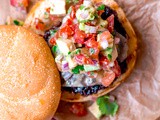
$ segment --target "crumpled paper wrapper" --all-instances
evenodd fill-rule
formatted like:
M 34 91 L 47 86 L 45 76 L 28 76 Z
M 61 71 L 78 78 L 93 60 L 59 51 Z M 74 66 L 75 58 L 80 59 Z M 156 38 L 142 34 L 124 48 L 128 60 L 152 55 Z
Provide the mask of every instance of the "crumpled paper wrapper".
M 131 23 L 137 35 L 138 41 L 138 55 L 136 64 L 135 68 L 130 76 L 126 81 L 126 82 L 122 84 L 116 89 L 109 94 L 116 96 L 118 104 L 120 105 L 120 107 L 117 115 L 113 117 L 106 117 L 102 119 L 105 120 L 153 120 L 158 119 L 160 115 L 160 59 L 159 61 L 160 55 L 160 0 L 116 0 L 126 13 L 127 17 Z M 89 113 L 84 117 L 77 117 L 69 112 L 70 103 L 61 102 L 57 111 L 55 118 L 59 120 L 96 120 L 93 115 Z M 4 24 L 6 19 L 8 15 L 19 18 L 23 19 L 26 17 L 20 11 L 18 15 L 14 10 L 12 10 L 9 4 L 8 0 L 1 0 L 0 9 L 0 24 Z M 33 2 L 35 0 L 30 0 Z

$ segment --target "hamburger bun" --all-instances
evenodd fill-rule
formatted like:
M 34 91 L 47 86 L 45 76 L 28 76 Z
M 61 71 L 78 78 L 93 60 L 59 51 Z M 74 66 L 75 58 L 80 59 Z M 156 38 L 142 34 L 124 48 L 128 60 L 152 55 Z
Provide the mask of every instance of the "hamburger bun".
M 127 65 L 127 70 L 110 85 L 104 89 L 99 90 L 96 94 L 88 95 L 89 96 L 84 96 L 78 93 L 74 94 L 74 93 L 63 90 L 61 100 L 69 102 L 83 102 L 91 100 L 104 95 L 110 92 L 116 88 L 122 83 L 126 80 L 126 79 L 131 73 L 134 67 L 136 61 L 137 51 L 137 38 L 133 28 L 132 27 L 125 14 L 121 7 L 118 4 L 118 3 L 113 0 L 91 0 L 92 2 L 93 3 L 99 5 L 99 4 L 103 4 L 107 6 L 116 12 L 117 14 L 118 19 L 120 23 L 121 23 L 127 34 L 127 43 L 129 50 L 128 48 L 127 55 L 126 63 Z M 32 14 L 37 15 L 39 14 L 38 9 L 40 9 L 39 7 L 37 8 L 35 7 L 40 6 L 41 3 L 39 2 L 35 4 L 35 5 L 31 11 L 27 18 L 31 18 Z M 30 23 L 33 23 L 34 19 L 26 19 L 24 26 L 31 29 L 35 32 L 37 33 L 37 31 L 33 29 L 34 25 Z M 41 18 L 42 17 L 38 18 L 41 19 Z M 41 10 L 44 12 L 42 9 Z M 46 1 L 47 3 L 47 0 Z
M 1 25 L 0 28 L 0 85 L 1 83 L 0 90 L 0 119 L 3 120 L 48 120 L 52 118 L 58 106 L 61 94 L 60 85 L 60 81 L 59 74 L 53 59 L 52 55 L 49 48 L 43 38 L 36 34 L 29 31 L 22 27 Z

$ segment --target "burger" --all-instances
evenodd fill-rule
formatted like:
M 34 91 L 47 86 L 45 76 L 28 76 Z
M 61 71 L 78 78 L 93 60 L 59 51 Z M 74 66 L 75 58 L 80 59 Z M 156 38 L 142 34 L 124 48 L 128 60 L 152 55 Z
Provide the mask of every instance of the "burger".
M 52 118 L 58 106 L 60 99 L 61 94 L 59 74 L 55 64 L 54 59 L 48 46 L 42 37 L 24 28 L 10 25 L 1 25 L 0 28 L 0 85 L 1 83 L 0 90 L 0 119 L 3 120 L 48 120 Z
M 91 0 L 67 1 L 61 0 L 57 1 L 51 0 L 40 0 L 33 8 L 29 14 L 25 22 L 24 26 L 32 30 L 41 36 L 43 36 L 51 50 L 57 65 L 53 66 L 58 68 L 61 78 L 61 83 L 62 95 L 61 100 L 72 102 L 81 102 L 90 100 L 104 95 L 113 90 L 123 82 L 124 82 L 131 72 L 134 67 L 136 59 L 137 39 L 134 31 L 131 25 L 125 15 L 123 11 L 119 6 L 114 0 Z

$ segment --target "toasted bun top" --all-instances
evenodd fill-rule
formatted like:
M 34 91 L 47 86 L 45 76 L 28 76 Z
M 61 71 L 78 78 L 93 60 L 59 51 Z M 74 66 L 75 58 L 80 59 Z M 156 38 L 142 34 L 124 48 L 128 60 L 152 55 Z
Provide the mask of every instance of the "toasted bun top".
M 40 120 L 51 119 L 55 112 L 58 106 L 60 98 L 61 93 L 60 86 L 60 80 L 58 71 L 55 64 L 51 53 L 49 48 L 44 40 L 39 36 L 21 27 L 12 26 L 8 26 L 2 25 L 4 26 L 0 26 L 0 83 L 0 119 L 3 120 Z

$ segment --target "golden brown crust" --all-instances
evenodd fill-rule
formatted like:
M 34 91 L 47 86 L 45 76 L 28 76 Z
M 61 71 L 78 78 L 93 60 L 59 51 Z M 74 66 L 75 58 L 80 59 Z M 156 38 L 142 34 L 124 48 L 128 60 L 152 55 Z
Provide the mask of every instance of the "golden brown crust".
M 137 39 L 134 31 L 131 25 L 126 17 L 124 12 L 123 11 L 114 0 L 92 0 L 95 4 L 97 3 L 101 3 L 106 5 L 108 6 L 117 12 L 119 20 L 122 24 L 127 33 L 129 38 L 128 39 L 128 44 L 129 50 L 128 50 L 127 67 L 128 67 L 127 71 L 123 74 L 114 82 L 108 87 L 106 89 L 98 91 L 98 93 L 96 94 L 90 95 L 86 97 L 83 96 L 79 94 L 76 94 L 70 93 L 66 91 L 62 92 L 62 95 L 61 100 L 71 102 L 81 102 L 88 101 L 95 98 L 99 97 L 108 93 L 113 90 L 117 87 L 123 82 L 126 80 L 126 79 L 130 74 L 134 67 L 136 60 Z
M 60 88 L 60 80 L 58 71 L 54 62 L 54 58 L 53 58 L 49 48 L 44 40 L 39 36 L 21 27 L 13 26 L 7 26 L 3 25 L 5 26 L 0 26 L 0 67 L 0 108 L 1 106 L 0 113 L 0 120 L 6 120 L 10 119 L 15 120 L 41 120 L 50 119 L 54 114 L 58 106 L 60 98 L 61 93 Z

